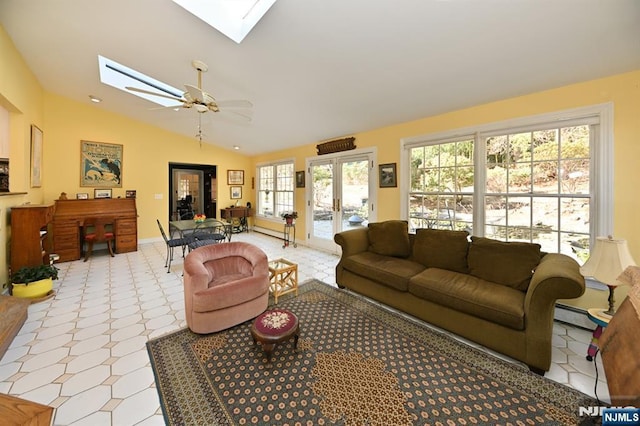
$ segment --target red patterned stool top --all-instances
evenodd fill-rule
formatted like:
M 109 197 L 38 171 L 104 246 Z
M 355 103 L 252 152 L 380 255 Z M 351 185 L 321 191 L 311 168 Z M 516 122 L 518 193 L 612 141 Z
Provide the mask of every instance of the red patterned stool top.
M 291 312 L 285 309 L 275 309 L 273 310 L 267 311 L 258 316 L 255 321 L 255 329 L 261 334 L 271 336 L 276 336 L 285 334 L 297 326 L 297 317 Z

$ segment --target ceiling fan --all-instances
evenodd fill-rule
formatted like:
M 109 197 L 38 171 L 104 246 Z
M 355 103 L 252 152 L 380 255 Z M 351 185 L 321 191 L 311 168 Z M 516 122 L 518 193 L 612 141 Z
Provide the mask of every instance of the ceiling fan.
M 210 94 L 202 89 L 202 73 L 208 71 L 208 66 L 200 60 L 192 60 L 192 66 L 197 70 L 198 82 L 197 86 L 186 84 L 184 86 L 186 90 L 181 97 L 174 96 L 133 87 L 127 86 L 126 89 L 132 91 L 174 100 L 181 103 L 173 106 L 163 107 L 159 109 L 170 108 L 193 108 L 199 113 L 205 113 L 210 111 L 216 113 L 222 112 L 233 117 L 247 122 L 251 121 L 251 109 L 253 105 L 249 100 L 234 100 L 218 101 Z M 241 111 L 232 111 L 229 109 L 237 109 L 244 109 Z

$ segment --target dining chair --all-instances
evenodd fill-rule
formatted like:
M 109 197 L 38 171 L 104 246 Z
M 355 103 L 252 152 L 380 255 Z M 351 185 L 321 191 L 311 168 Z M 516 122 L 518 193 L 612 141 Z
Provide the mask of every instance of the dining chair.
M 114 218 L 96 217 L 84 219 L 83 224 L 84 235 L 83 239 L 87 246 L 85 253 L 84 262 L 85 262 L 91 257 L 95 243 L 99 243 L 106 242 L 111 257 L 114 257 L 114 251 L 113 246 L 115 238 L 115 234 L 113 231 Z M 110 226 L 110 230 L 106 229 Z
M 158 218 L 157 223 L 163 238 L 165 242 L 167 251 L 166 256 L 165 265 L 168 274 L 170 272 L 171 262 L 173 258 L 173 251 L 175 247 L 181 247 L 183 258 L 185 254 L 185 249 L 191 240 L 190 238 L 181 237 L 177 238 L 169 238 L 165 232 Z
M 188 244 L 189 251 L 190 251 L 196 248 L 208 245 L 221 243 L 230 239 L 229 225 L 215 219 L 206 219 L 203 223 L 198 223 L 193 231 L 189 236 L 191 240 Z

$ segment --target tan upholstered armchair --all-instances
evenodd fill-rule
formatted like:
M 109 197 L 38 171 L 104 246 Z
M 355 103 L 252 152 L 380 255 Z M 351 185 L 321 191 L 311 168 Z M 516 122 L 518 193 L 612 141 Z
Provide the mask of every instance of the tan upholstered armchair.
M 186 257 L 184 263 L 184 289 L 186 322 L 188 326 L 193 332 L 203 334 L 216 332 L 234 326 L 257 316 L 266 310 L 268 304 L 269 288 L 269 277 L 267 256 L 259 247 L 243 242 L 231 242 L 223 244 L 208 245 L 193 250 Z

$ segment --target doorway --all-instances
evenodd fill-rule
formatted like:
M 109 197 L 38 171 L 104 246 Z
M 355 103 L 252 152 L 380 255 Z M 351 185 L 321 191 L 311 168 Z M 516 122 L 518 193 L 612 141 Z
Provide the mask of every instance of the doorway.
M 361 226 L 365 226 L 371 221 L 375 220 L 374 205 L 372 198 L 374 181 L 373 167 L 374 159 L 373 152 L 365 152 L 346 155 L 342 153 L 317 159 L 308 160 L 308 169 L 311 183 L 310 189 L 307 218 L 308 239 L 310 246 L 331 251 L 336 253 L 339 249 L 332 239 L 335 233 Z
M 192 219 L 195 214 L 204 214 L 208 217 L 213 218 L 217 218 L 217 180 L 216 171 L 217 167 L 213 165 L 169 163 L 169 220 Z

